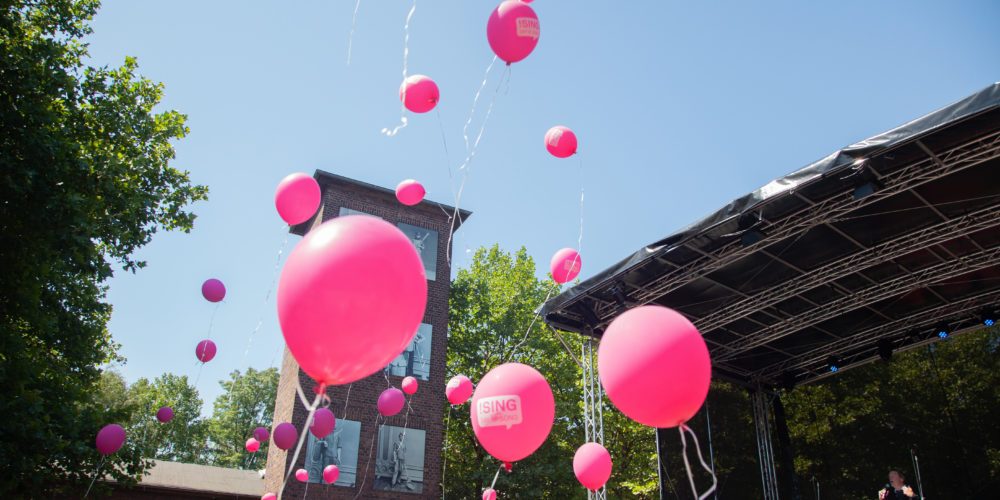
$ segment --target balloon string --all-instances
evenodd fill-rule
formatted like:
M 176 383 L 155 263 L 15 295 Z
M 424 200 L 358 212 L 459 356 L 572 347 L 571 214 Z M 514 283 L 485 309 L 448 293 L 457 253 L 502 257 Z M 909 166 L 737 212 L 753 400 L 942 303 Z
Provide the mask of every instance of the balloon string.
M 503 464 L 501 464 L 498 468 L 492 481 L 490 487 L 490 489 L 494 489 L 500 472 L 503 468 Z
M 283 241 L 277 253 L 273 270 L 271 282 L 267 290 L 255 327 L 251 333 L 243 356 L 243 360 L 242 364 L 245 364 L 247 356 L 256 335 L 262 327 L 264 311 L 275 286 L 280 268 L 281 259 L 288 242 L 288 234 L 286 230 Z
M 95 471 L 94 477 L 91 482 L 87 489 L 83 498 L 87 498 L 91 489 L 95 483 L 98 476 L 102 467 L 107 456 L 103 454 Z
M 405 101 L 406 99 L 407 87 L 405 84 L 408 74 L 408 57 L 409 51 L 408 47 L 410 22 L 416 8 L 416 0 L 414 0 L 405 21 L 404 28 L 403 70 L 402 71 L 403 78 L 401 102 L 401 113 L 400 124 L 391 129 L 387 128 L 382 128 L 381 133 L 389 137 L 395 136 L 401 129 L 406 127 L 408 123 L 406 115 Z
M 346 418 L 351 391 L 352 387 L 353 387 L 353 383 L 351 383 L 348 388 L 345 400 L 344 409 L 343 413 L 341 414 L 345 416 L 342 418 Z
M 447 414 L 446 416 L 444 441 L 442 457 L 443 462 L 442 465 L 442 476 L 441 480 L 442 490 L 442 500 L 445 500 L 446 489 L 446 485 L 447 457 L 449 450 L 449 439 L 450 425 L 451 407 L 449 406 L 446 410 Z
M 682 455 L 684 464 L 692 491 L 698 500 L 704 500 L 708 497 L 715 491 L 717 484 L 717 479 L 715 474 L 704 460 L 697 437 L 693 430 L 685 424 L 681 424 L 678 428 L 680 434 L 682 445 Z M 686 453 L 686 443 L 685 434 L 686 432 L 691 434 L 694 441 L 695 449 L 700 463 L 704 470 L 712 476 L 713 482 L 711 487 L 706 491 L 700 495 L 698 494 L 689 462 Z
M 357 499 L 361 494 L 365 485 L 373 451 L 375 439 L 378 434 L 378 430 L 380 414 L 376 414 L 376 418 L 374 426 L 375 431 L 372 437 L 368 455 L 366 462 L 363 479 L 361 485 L 359 486 L 357 494 L 352 499 Z
M 465 142 L 466 153 L 468 153 L 470 148 L 468 134 L 468 129 L 471 125 L 480 96 L 486 85 L 490 73 L 494 65 L 498 58 L 494 56 L 487 68 L 482 81 L 474 97 L 474 101 L 470 110 L 469 115 L 463 127 L 463 138 Z
M 347 51 L 347 66 L 350 66 L 351 62 L 352 49 L 353 41 L 353 36 L 355 32 L 356 25 L 358 13 L 361 2 L 361 0 L 357 0 L 354 10 L 352 18 L 352 23 L 351 28 L 349 34 L 348 46 Z
M 284 489 L 292 473 L 303 444 L 309 432 L 315 412 L 323 396 L 322 394 L 318 394 L 311 405 L 306 405 L 309 411 L 292 458 L 288 465 L 289 467 L 278 494 L 278 498 L 280 499 Z M 300 384 L 297 388 L 300 398 L 304 398 Z
M 515 345 L 507 359 L 508 362 L 513 359 L 513 357 L 517 352 L 517 350 L 525 344 L 527 340 L 531 330 L 533 326 L 536 322 L 539 315 L 537 313 L 533 315 L 532 320 L 529 325 L 522 339 L 519 343 Z M 552 293 L 552 289 L 550 288 L 546 295 L 545 299 L 543 299 L 542 304 L 548 301 Z
M 213 331 L 214 320 L 217 312 L 221 304 L 221 301 L 216 303 L 210 318 L 210 322 L 208 328 L 207 339 L 211 339 L 212 329 Z

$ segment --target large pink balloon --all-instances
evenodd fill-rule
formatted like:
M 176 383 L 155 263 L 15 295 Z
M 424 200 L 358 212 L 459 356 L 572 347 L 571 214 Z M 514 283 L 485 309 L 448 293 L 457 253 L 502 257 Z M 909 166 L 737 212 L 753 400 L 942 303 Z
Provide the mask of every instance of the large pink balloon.
M 267 441 L 270 435 L 270 434 L 267 428 L 261 426 L 256 428 L 253 433 L 254 438 L 261 442 Z
M 422 201 L 426 193 L 425 189 L 418 181 L 411 179 L 407 179 L 398 184 L 396 191 L 397 200 L 404 205 L 411 206 L 418 204 Z
M 212 341 L 207 339 L 198 343 L 196 347 L 196 356 L 198 360 L 204 363 L 210 362 L 215 356 L 217 352 L 217 345 Z
M 496 367 L 486 374 L 477 386 L 473 395 L 470 416 L 474 432 L 486 451 L 499 460 L 509 462 L 520 460 L 530 455 L 545 441 L 553 424 L 555 413 L 553 394 L 548 383 L 540 373 L 530 366 L 518 363 L 507 363 Z
M 417 379 L 411 376 L 407 376 L 402 380 L 401 387 L 403 392 L 408 395 L 412 395 L 416 393 L 418 389 L 419 385 Z
M 299 172 L 288 175 L 278 185 L 275 194 L 275 205 L 280 217 L 289 225 L 295 225 L 309 220 L 318 210 L 321 200 L 321 190 L 316 180 L 307 174 Z
M 331 433 L 335 428 L 336 421 L 334 413 L 329 408 L 318 408 L 314 414 L 313 418 L 313 422 L 310 428 L 310 432 L 317 438 L 322 439 Z
M 482 498 L 482 500 L 496 500 L 497 498 L 497 493 L 495 489 L 491 488 L 487 488 L 483 493 Z
M 222 281 L 218 279 L 212 278 L 203 282 L 202 289 L 203 297 L 210 302 L 216 303 L 222 301 L 224 298 L 226 293 L 226 289 Z
M 540 24 L 537 16 L 531 7 L 525 3 L 518 0 L 506 0 L 499 4 L 490 16 L 487 27 L 487 37 L 491 48 L 499 58 L 510 64 L 517 62 L 527 57 L 534 49 L 538 42 L 540 34 Z
M 577 139 L 574 132 L 567 127 L 561 125 L 550 128 L 545 135 L 545 145 L 549 153 L 558 158 L 566 158 L 576 153 L 578 144 Z
M 402 409 L 405 404 L 405 396 L 401 390 L 393 387 L 389 387 L 380 394 L 377 403 L 377 408 L 381 415 L 386 417 L 398 414 Z
M 330 484 L 335 483 L 339 476 L 339 466 L 331 464 L 326 466 L 323 471 L 323 481 Z
M 375 217 L 353 215 L 334 218 L 310 231 L 290 254 L 281 274 L 277 300 L 279 320 L 287 346 L 304 371 L 320 384 L 339 385 L 356 381 L 380 370 L 402 352 L 417 332 L 424 313 L 427 297 L 427 284 L 423 263 L 409 238 L 393 225 Z
M 103 455 L 109 455 L 114 453 L 122 447 L 126 438 L 126 433 L 123 427 L 117 424 L 108 424 L 99 431 L 96 437 L 96 447 L 99 453 Z
M 579 447 L 574 456 L 573 463 L 574 474 L 583 486 L 590 490 L 598 490 L 605 485 L 611 474 L 613 466 L 611 456 L 604 446 L 595 442 L 589 442 Z
M 278 425 L 274 428 L 272 439 L 274 443 L 279 449 L 286 450 L 294 446 L 298 438 L 298 433 L 295 427 L 290 423 L 285 422 Z
M 256 439 L 252 437 L 248 439 L 245 443 L 245 448 L 248 452 L 253 453 L 257 452 L 260 447 L 260 442 Z
M 171 407 L 167 406 L 163 406 L 157 411 L 156 416 L 157 420 L 162 423 L 166 423 L 170 421 L 174 417 L 174 413 Z
M 400 86 L 399 92 L 399 96 L 405 107 L 412 112 L 417 113 L 424 113 L 432 110 L 436 105 L 440 98 L 440 92 L 438 87 L 432 79 L 424 75 L 418 75 L 408 76 Z
M 464 375 L 456 375 L 450 379 L 446 387 L 446 397 L 452 405 L 460 405 L 466 402 L 473 393 L 473 385 L 470 379 Z
M 555 281 L 561 284 L 571 281 L 577 277 L 582 268 L 582 259 L 577 251 L 571 248 L 563 248 L 555 253 L 550 262 L 550 271 Z
M 305 468 L 301 468 L 297 470 L 296 469 L 295 475 L 296 479 L 301 482 L 308 482 L 308 472 Z
M 642 424 L 659 428 L 674 427 L 687 421 L 699 410 L 707 395 L 711 378 L 711 363 L 708 350 L 701 335 L 692 323 L 679 313 L 665 307 L 648 305 L 634 308 L 620 315 L 609 325 L 600 342 L 598 354 L 598 369 L 601 382 L 611 402 L 628 417 Z

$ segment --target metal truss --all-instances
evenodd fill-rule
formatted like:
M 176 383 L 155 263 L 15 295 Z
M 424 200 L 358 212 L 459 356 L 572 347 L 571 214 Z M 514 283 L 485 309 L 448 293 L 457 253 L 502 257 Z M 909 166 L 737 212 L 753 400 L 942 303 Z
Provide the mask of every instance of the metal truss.
M 585 438 L 585 442 L 597 442 L 604 446 L 603 409 L 603 389 L 598 378 L 596 369 L 597 363 L 592 341 L 588 338 L 583 344 L 581 353 L 583 384 L 583 403 Z M 603 487 L 595 492 L 588 489 L 588 500 L 607 500 L 607 488 Z
M 762 232 L 763 237 L 753 244 L 743 245 L 740 238 L 736 238 L 710 253 L 704 254 L 690 262 L 663 274 L 656 279 L 643 285 L 631 298 L 635 305 L 647 304 L 693 280 L 697 279 L 750 255 L 770 245 L 817 225 L 829 223 L 858 209 L 928 183 L 945 176 L 974 166 L 1000 156 L 1000 131 L 994 131 L 984 136 L 940 153 L 935 157 L 928 157 L 887 173 L 878 179 L 882 188 L 865 197 L 856 199 L 851 189 L 830 197 L 780 220 L 772 221 L 763 220 L 756 228 Z M 618 312 L 619 306 L 614 302 L 601 303 L 595 312 L 602 322 L 606 322 Z
M 853 273 L 956 238 L 962 237 L 980 230 L 1000 225 L 1000 204 L 941 222 L 918 231 L 909 233 L 831 262 L 792 279 L 730 304 L 694 322 L 700 331 L 706 333 L 807 291 Z
M 769 403 L 771 395 L 758 386 L 755 390 L 751 391 L 750 397 L 753 411 L 753 418 L 758 450 L 758 457 L 761 475 L 763 495 L 763 500 L 779 500 L 779 489 L 775 465 L 775 456 L 772 439 L 770 417 L 769 413 L 770 407 Z
M 852 294 L 841 297 L 798 315 L 760 330 L 720 348 L 726 352 L 717 354 L 718 361 L 724 361 L 752 349 L 787 336 L 806 327 L 840 315 L 844 313 L 913 289 L 925 287 L 953 277 L 996 265 L 1000 256 L 1000 246 L 959 257 L 923 269 L 919 271 L 876 284 Z
M 827 344 L 800 355 L 795 358 L 770 365 L 756 372 L 761 379 L 774 379 L 786 371 L 808 370 L 814 367 L 823 365 L 829 356 L 842 354 L 854 350 L 860 346 L 873 347 L 873 341 L 883 338 L 900 338 L 913 330 L 926 330 L 932 328 L 943 319 L 966 317 L 978 320 L 978 314 L 983 307 L 996 303 L 1000 298 L 1000 288 L 957 301 L 914 313 L 900 319 L 854 333 L 838 341 Z

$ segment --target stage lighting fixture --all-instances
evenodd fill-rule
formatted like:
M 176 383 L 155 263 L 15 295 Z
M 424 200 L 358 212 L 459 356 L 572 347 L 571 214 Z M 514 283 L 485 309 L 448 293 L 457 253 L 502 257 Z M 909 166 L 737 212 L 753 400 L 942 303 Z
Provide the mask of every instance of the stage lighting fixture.
M 738 220 L 738 225 L 741 244 L 744 246 L 750 246 L 764 239 L 767 235 L 763 231 L 757 228 L 764 222 L 760 213 L 743 213 Z
M 991 310 L 987 310 L 982 313 L 981 318 L 982 323 L 987 327 L 991 327 L 995 325 L 997 317 L 995 313 Z
M 940 323 L 935 329 L 935 334 L 941 339 L 946 339 L 949 337 L 950 331 L 948 324 L 944 323 Z
M 883 360 L 887 362 L 891 360 L 893 352 L 893 348 L 892 343 L 889 339 L 880 339 L 877 343 L 877 349 L 879 357 Z
M 827 364 L 830 371 L 835 373 L 838 372 L 841 367 L 841 363 L 840 359 L 835 356 L 830 356 L 827 360 Z

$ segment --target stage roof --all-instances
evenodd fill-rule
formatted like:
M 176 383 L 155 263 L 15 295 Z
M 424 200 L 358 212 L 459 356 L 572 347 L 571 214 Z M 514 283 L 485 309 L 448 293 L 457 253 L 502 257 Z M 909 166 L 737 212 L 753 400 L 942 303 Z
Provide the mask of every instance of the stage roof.
M 701 330 L 711 351 L 715 376 L 748 386 L 808 383 L 830 375 L 829 359 L 836 356 L 842 371 L 878 358 L 877 342 L 883 338 L 897 352 L 934 341 L 942 327 L 954 334 L 980 325 L 983 311 L 1000 304 L 1000 82 L 955 103 L 899 127 L 847 147 L 729 203 L 705 219 L 649 245 L 544 304 L 539 313 L 554 328 L 600 337 L 609 322 L 626 309 L 644 304 L 662 304 L 685 314 Z

